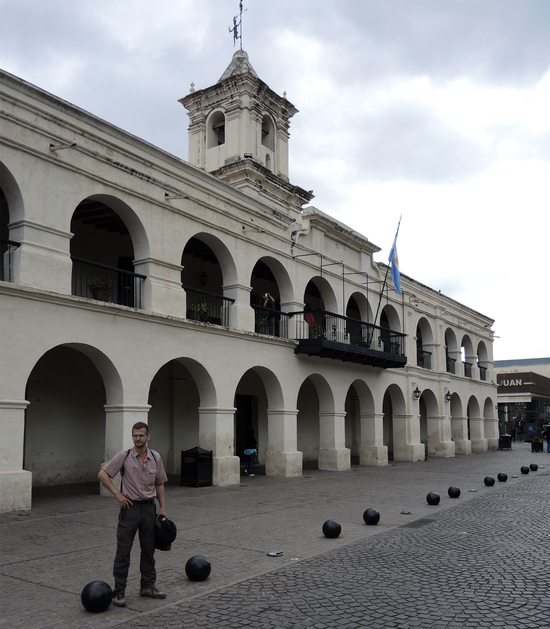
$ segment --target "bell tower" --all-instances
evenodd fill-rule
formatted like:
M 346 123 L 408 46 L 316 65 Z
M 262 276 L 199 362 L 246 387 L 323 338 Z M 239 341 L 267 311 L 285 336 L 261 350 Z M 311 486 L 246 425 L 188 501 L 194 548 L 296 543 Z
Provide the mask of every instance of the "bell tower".
M 288 147 L 290 118 L 298 111 L 291 102 L 275 93 L 258 76 L 251 64 L 247 53 L 241 49 L 235 52 L 229 65 L 215 85 L 196 91 L 192 85 L 190 93 L 179 101 L 189 112 L 189 144 L 188 159 L 191 164 L 236 187 L 254 196 L 263 196 L 262 200 L 288 209 L 289 204 L 297 209 L 313 198 L 312 194 L 289 183 Z

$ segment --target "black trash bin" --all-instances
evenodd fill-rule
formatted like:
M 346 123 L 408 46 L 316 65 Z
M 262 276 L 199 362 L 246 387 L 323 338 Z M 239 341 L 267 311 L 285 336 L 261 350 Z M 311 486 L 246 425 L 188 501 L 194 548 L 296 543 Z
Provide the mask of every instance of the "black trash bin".
M 181 452 L 181 485 L 197 487 L 202 486 L 212 486 L 213 452 L 199 447 L 196 447 L 191 449 Z
M 507 434 L 502 434 L 499 438 L 498 448 L 501 450 L 505 450 L 506 449 L 511 450 L 511 445 L 512 439 L 511 435 Z

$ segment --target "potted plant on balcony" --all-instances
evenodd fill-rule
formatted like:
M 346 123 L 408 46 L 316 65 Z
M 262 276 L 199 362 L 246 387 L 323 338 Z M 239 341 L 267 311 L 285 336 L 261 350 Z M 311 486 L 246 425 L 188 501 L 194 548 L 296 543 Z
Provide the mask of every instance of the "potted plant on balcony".
M 90 281 L 88 286 L 91 293 L 94 299 L 105 301 L 109 301 L 112 287 L 112 283 L 111 280 L 102 278 L 95 278 Z
M 196 302 L 191 305 L 189 309 L 190 313 L 190 318 L 196 320 L 206 322 L 208 318 L 208 306 L 206 302 Z

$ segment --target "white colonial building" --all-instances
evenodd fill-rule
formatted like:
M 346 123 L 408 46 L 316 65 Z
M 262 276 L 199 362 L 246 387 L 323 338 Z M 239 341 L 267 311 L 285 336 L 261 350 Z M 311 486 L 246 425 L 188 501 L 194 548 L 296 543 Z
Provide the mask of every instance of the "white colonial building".
M 101 463 L 119 449 L 131 446 L 131 424 L 142 419 L 151 426 L 153 446 L 164 456 L 169 473 L 178 478 L 182 451 L 197 446 L 213 452 L 213 484 L 238 485 L 246 431 L 253 430 L 258 442 L 258 469 L 270 476 L 298 476 L 307 466 L 336 471 L 349 469 L 351 464 L 384 465 L 393 460 L 419 461 L 431 456 L 449 457 L 497 447 L 496 389 L 492 353 L 492 320 L 403 275 L 401 296 L 383 283 L 387 267 L 372 258 L 380 249 L 363 236 L 310 205 L 312 193 L 290 183 L 288 158 L 289 120 L 298 110 L 259 79 L 244 51 L 238 51 L 216 85 L 190 93 L 180 101 L 189 113 L 189 164 L 12 75 L 0 71 L 0 317 L 2 332 L 0 371 L 0 511 L 30 509 L 33 487 L 92 482 Z

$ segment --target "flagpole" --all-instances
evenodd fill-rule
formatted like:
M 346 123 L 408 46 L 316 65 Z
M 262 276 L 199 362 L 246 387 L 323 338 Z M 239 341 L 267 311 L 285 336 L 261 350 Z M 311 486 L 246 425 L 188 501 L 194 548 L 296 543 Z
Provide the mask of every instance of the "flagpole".
M 399 220 L 396 232 L 390 253 L 389 259 L 384 278 L 378 302 L 376 313 L 373 324 L 375 325 L 377 324 L 378 316 L 380 309 L 381 302 L 387 282 L 387 278 L 390 270 L 392 256 L 394 255 L 394 251 L 396 247 L 396 242 L 399 230 L 402 217 L 401 213 Z M 370 344 L 374 335 L 370 335 L 368 346 L 370 349 Z

